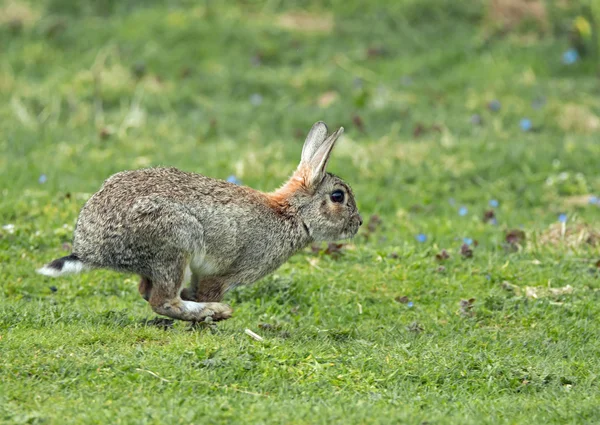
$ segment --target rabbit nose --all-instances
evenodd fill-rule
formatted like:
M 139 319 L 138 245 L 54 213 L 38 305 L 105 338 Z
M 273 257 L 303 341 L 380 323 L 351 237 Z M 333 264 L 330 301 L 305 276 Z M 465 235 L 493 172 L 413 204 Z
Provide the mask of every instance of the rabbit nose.
M 359 213 L 358 218 L 359 222 L 359 226 L 362 226 L 363 222 L 363 220 L 361 216 L 360 215 Z

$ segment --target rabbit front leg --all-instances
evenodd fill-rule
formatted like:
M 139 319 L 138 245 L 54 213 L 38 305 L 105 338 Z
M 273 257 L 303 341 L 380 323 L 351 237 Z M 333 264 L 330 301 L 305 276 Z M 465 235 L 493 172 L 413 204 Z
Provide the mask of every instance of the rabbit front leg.
M 179 294 L 182 283 L 183 283 L 186 264 L 186 259 L 183 254 L 179 258 L 172 262 L 165 264 L 157 265 L 158 272 L 148 280 L 152 281 L 149 302 L 153 310 L 158 314 L 176 319 L 188 321 L 203 321 L 206 317 L 210 317 L 214 320 L 223 320 L 232 316 L 232 309 L 228 305 L 216 302 L 198 302 L 182 299 Z

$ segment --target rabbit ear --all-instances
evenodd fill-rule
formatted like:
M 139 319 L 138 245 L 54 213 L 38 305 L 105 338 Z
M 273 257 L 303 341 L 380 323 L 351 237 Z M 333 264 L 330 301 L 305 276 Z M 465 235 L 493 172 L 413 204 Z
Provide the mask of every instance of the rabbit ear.
M 302 163 L 307 164 L 309 163 L 311 158 L 319 147 L 327 137 L 328 133 L 328 129 L 325 123 L 320 121 L 313 125 L 309 133 L 306 138 L 302 151 L 301 160 Z
M 317 184 L 325 177 L 326 168 L 331 152 L 336 141 L 344 131 L 342 126 L 335 132 L 327 137 L 328 128 L 323 122 L 317 122 L 312 128 L 308 135 L 303 148 L 300 166 L 305 172 L 306 183 L 310 186 Z

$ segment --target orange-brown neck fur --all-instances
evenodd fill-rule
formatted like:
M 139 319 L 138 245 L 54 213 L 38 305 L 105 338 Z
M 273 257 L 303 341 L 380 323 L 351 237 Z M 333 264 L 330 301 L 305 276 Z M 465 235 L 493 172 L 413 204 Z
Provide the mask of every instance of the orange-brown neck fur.
M 308 191 L 309 189 L 307 185 L 307 176 L 308 170 L 300 167 L 283 186 L 271 193 L 266 194 L 269 206 L 272 208 L 282 212 L 290 209 L 291 205 L 290 199 L 297 193 Z

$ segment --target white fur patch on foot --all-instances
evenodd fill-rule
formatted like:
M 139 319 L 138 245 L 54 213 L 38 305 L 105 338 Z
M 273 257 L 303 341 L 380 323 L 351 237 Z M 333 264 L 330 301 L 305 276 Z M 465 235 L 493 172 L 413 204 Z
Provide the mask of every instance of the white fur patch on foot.
M 206 308 L 206 303 L 202 303 L 191 301 L 181 300 L 182 306 L 182 310 L 186 312 L 195 313 L 199 313 L 205 310 Z

